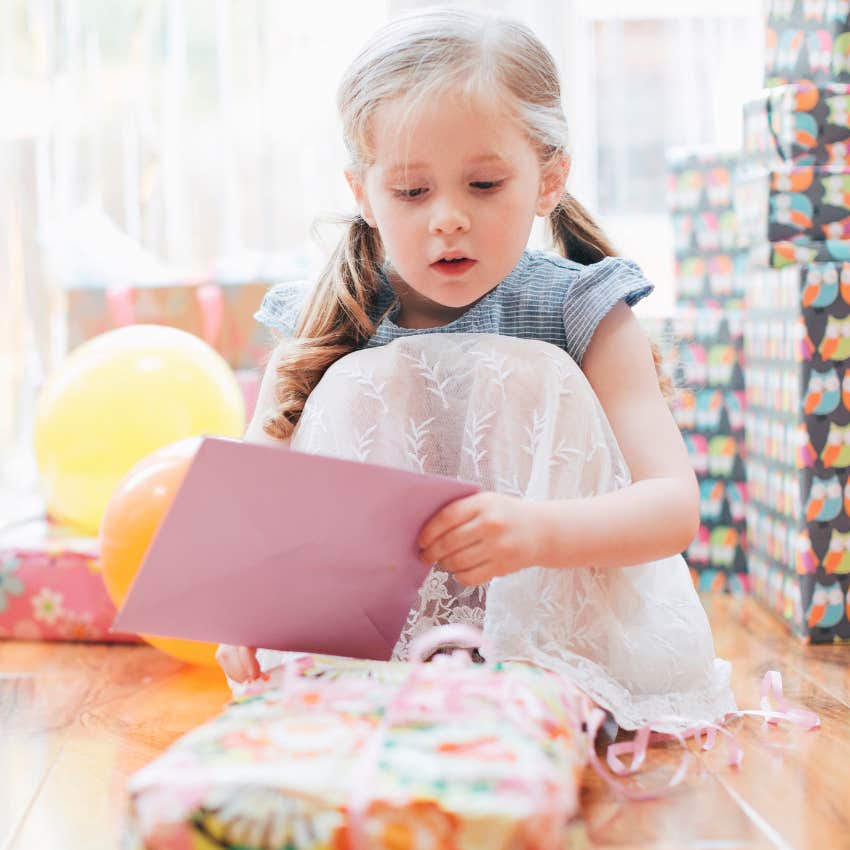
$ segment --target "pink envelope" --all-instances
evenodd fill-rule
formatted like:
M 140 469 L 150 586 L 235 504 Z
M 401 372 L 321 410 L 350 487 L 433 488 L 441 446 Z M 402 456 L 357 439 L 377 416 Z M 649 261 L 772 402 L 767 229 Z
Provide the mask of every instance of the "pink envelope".
M 112 630 L 241 645 L 388 660 L 429 568 L 419 560 L 416 539 L 424 523 L 443 505 L 481 490 L 478 485 L 448 478 L 219 438 L 205 438 L 155 536 Z

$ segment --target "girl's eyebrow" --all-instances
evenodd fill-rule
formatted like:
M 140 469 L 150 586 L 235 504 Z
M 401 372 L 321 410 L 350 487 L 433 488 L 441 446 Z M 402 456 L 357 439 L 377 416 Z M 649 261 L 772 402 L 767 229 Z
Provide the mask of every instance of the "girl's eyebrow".
M 404 175 L 407 171 L 426 170 L 429 166 L 428 162 L 419 161 L 421 162 L 395 164 L 389 167 L 385 173 L 387 177 L 396 177 Z M 504 158 L 497 154 L 492 153 L 474 156 L 464 160 L 464 163 L 471 164 L 493 163 L 508 166 L 509 164 Z

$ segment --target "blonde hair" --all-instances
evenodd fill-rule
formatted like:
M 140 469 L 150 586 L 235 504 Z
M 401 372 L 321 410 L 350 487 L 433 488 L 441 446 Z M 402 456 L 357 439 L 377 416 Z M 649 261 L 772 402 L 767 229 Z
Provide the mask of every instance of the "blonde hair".
M 544 172 L 559 165 L 568 151 L 568 128 L 562 107 L 557 69 L 553 57 L 528 27 L 517 21 L 500 15 L 453 8 L 430 8 L 399 15 L 374 34 L 350 65 L 338 86 L 337 101 L 352 173 L 362 175 L 373 160 L 372 119 L 381 104 L 404 97 L 405 119 L 414 115 L 417 107 L 436 95 L 451 91 L 472 98 L 497 99 L 525 130 Z M 345 233 L 322 271 L 295 328 L 294 340 L 282 350 L 277 367 L 276 408 L 263 427 L 271 437 L 288 438 L 300 417 L 308 397 L 327 369 L 338 359 L 364 345 L 377 328 L 369 313 L 376 303 L 384 252 L 379 232 L 358 215 L 344 218 Z M 554 244 L 562 255 L 585 265 L 616 253 L 596 223 L 570 194 L 565 192 L 548 219 Z M 657 370 L 662 359 L 653 345 L 653 354 Z M 410 126 L 406 119 L 399 126 Z

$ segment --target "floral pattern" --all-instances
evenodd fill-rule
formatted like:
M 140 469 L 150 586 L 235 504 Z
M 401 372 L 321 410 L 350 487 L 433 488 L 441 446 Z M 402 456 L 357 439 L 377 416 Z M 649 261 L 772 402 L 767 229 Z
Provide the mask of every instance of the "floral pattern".
M 589 742 L 580 729 L 591 704 L 567 680 L 525 664 L 483 665 L 444 655 L 432 663 L 372 662 L 292 653 L 267 679 L 247 686 L 222 715 L 184 737 L 129 781 L 130 807 L 125 845 L 129 849 L 220 847 L 248 850 L 355 850 L 361 846 L 385 850 L 552 850 L 561 847 L 570 818 L 577 813 L 580 777 L 587 762 Z
M 80 535 L 44 521 L 37 521 L 17 527 L 0 535 L 0 638 L 30 640 L 95 641 L 136 641 L 134 636 L 113 634 L 109 630 L 115 615 L 115 608 L 106 591 L 98 561 L 97 538 Z

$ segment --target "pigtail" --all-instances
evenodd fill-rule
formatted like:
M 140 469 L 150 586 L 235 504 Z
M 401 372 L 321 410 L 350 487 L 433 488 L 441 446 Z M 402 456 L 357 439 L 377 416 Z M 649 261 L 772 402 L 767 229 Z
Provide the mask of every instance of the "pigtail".
M 344 220 L 347 229 L 320 276 L 300 317 L 290 344 L 281 355 L 277 369 L 276 408 L 263 424 L 264 432 L 277 439 L 289 438 L 302 413 L 308 397 L 329 367 L 340 358 L 362 346 L 374 332 L 376 326 L 369 314 L 370 307 L 376 303 L 379 287 L 379 270 L 383 257 L 383 247 L 378 232 L 359 215 Z
M 549 219 L 554 244 L 562 256 L 584 265 L 595 263 L 609 256 L 614 256 L 616 252 L 601 229 L 582 205 L 570 194 L 566 191 L 552 212 Z
M 565 192 L 561 199 L 550 215 L 549 221 L 554 245 L 563 256 L 576 262 L 586 265 L 598 262 L 606 257 L 615 256 L 616 252 L 604 233 L 587 211 L 571 194 Z M 650 339 L 650 344 L 660 389 L 666 400 L 670 401 L 676 396 L 676 387 L 671 377 L 663 368 L 663 356 L 657 343 Z

